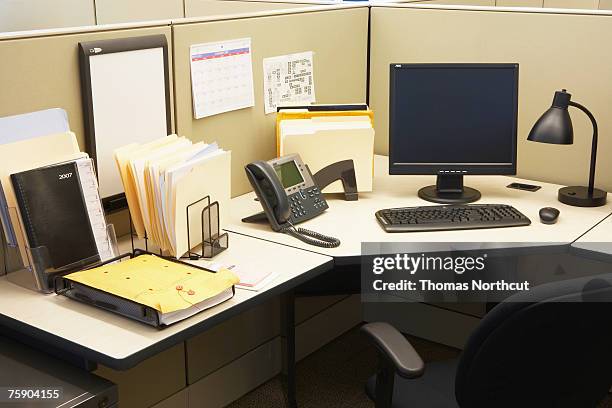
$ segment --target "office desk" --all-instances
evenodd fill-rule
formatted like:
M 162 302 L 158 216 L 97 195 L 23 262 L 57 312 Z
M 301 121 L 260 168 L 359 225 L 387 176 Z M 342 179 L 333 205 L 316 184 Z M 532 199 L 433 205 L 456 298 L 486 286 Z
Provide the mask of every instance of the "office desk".
M 570 244 L 612 212 L 612 203 L 596 208 L 577 208 L 557 202 L 557 191 L 561 186 L 553 184 L 519 179 L 505 176 L 466 176 L 465 184 L 481 191 L 483 197 L 477 203 L 510 204 L 531 219 L 532 224 L 526 227 L 409 233 L 385 233 L 373 216 L 376 211 L 384 208 L 435 205 L 418 198 L 417 192 L 421 187 L 435 183 L 435 176 L 392 176 L 388 174 L 388 157 L 377 155 L 375 161 L 373 191 L 359 194 L 359 201 L 344 201 L 340 195 L 327 196 L 329 208 L 325 213 L 300 225 L 318 232 L 339 238 L 342 243 L 338 248 L 327 249 L 311 246 L 287 235 L 274 232 L 266 223 L 250 224 L 241 222 L 241 218 L 261 211 L 261 206 L 254 198 L 254 193 L 249 193 L 231 200 L 231 217 L 226 230 L 334 257 L 336 265 L 359 263 L 362 242 L 451 242 L 500 243 L 515 243 L 520 246 L 546 243 L 555 244 Z M 547 205 L 558 208 L 561 212 L 558 222 L 553 225 L 542 224 L 539 219 L 539 210 Z M 540 185 L 541 189 L 535 192 L 530 192 L 506 188 L 513 181 L 525 182 Z
M 264 289 L 258 292 L 238 289 L 232 299 L 180 322 L 162 329 L 157 329 L 115 314 L 57 295 L 45 295 L 14 285 L 4 278 L 0 279 L 0 325 L 28 339 L 33 339 L 40 345 L 48 346 L 48 351 L 56 350 L 86 361 L 103 364 L 114 369 L 124 370 L 132 367 L 143 360 L 208 329 L 274 296 L 281 294 L 310 279 L 332 268 L 332 258 L 235 234 L 229 236 L 229 248 L 216 257 L 215 261 L 247 265 L 253 269 L 264 268 L 278 272 L 279 276 Z
M 577 255 L 587 257 L 592 259 L 610 262 L 612 259 L 612 214 L 611 214 L 583 235 L 573 243 L 570 248 L 571 252 Z

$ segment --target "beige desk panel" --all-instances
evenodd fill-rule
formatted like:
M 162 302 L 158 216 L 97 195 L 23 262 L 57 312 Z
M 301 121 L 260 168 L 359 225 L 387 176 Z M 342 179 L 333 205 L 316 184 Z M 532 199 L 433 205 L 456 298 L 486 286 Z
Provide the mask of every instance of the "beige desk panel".
M 597 9 L 600 0 L 544 0 L 544 7 L 551 8 L 556 8 L 579 9 Z
M 507 7 L 543 7 L 543 0 L 496 0 L 496 6 Z
M 599 5 L 599 9 L 604 10 L 612 10 L 612 0 L 600 0 Z
M 597 167 L 597 186 L 612 191 L 612 138 L 603 135 L 612 135 L 612 117 L 609 113 L 612 100 L 610 68 L 612 64 L 612 53 L 608 52 L 612 38 L 612 16 L 543 13 L 537 10 L 533 12 L 434 10 L 410 8 L 372 7 L 372 22 L 370 104 L 376 114 L 376 153 L 386 154 L 388 150 L 388 96 L 390 63 L 438 62 L 518 62 L 520 66 L 518 149 L 518 173 L 520 177 L 567 185 L 579 185 L 587 182 L 592 129 L 588 118 L 580 111 L 570 107 L 576 141 L 571 147 L 528 142 L 526 138 L 535 121 L 550 105 L 555 90 L 565 88 L 573 94 L 573 99 L 587 106 L 598 120 L 600 136 Z M 422 32 L 430 32 L 432 27 L 436 27 L 434 34 L 423 36 Z M 555 41 L 550 40 L 554 31 Z
M 96 25 L 95 17 L 94 2 L 89 0 L 3 0 L 0 3 L 0 32 L 31 30 L 67 27 Z
M 495 6 L 495 0 L 429 0 L 424 4 L 431 4 L 454 5 L 464 5 L 485 6 Z
M 85 150 L 85 143 L 78 54 L 78 42 L 131 37 L 158 34 L 164 34 L 169 39 L 170 77 L 172 76 L 172 59 L 170 26 L 157 27 L 86 33 L 0 41 L 0 54 L 4 63 L 0 64 L 0 88 L 2 92 L 0 98 L 0 117 L 50 108 L 59 107 L 67 111 L 71 129 L 76 133 L 81 149 Z
M 308 6 L 308 4 L 302 3 L 259 2 L 249 1 L 233 1 L 223 0 L 219 1 L 211 0 L 185 0 L 185 17 L 200 17 L 222 15 L 231 14 L 248 13 L 262 11 L 301 8 Z
M 430 205 L 434 205 L 418 198 L 417 193 L 418 189 L 427 185 L 435 184 L 435 176 L 389 176 L 387 169 L 387 156 L 376 156 L 375 165 L 374 192 L 370 193 L 359 193 L 359 201 L 347 201 L 337 198 L 329 198 L 329 208 L 324 214 L 299 225 L 327 235 L 338 237 L 343 242 L 338 248 L 325 249 L 305 244 L 290 236 L 274 232 L 265 224 L 244 224 L 239 219 L 262 210 L 260 204 L 253 200 L 255 194 L 251 193 L 233 199 L 231 203 L 231 220 L 226 229 L 232 231 L 336 257 L 360 256 L 362 242 L 489 242 L 493 243 L 514 242 L 528 244 L 532 242 L 555 243 L 571 243 L 612 211 L 612 202 L 603 207 L 595 208 L 581 208 L 568 206 L 557 201 L 557 191 L 560 186 L 546 183 L 535 183 L 543 187 L 534 193 L 505 188 L 513 181 L 534 183 L 530 181 L 502 176 L 467 176 L 465 184 L 481 191 L 482 198 L 478 203 L 510 204 L 532 220 L 531 226 L 492 229 L 407 233 L 385 233 L 374 217 L 376 211 L 385 208 Z M 555 225 L 546 225 L 539 222 L 539 208 L 552 205 L 560 210 L 560 218 Z
M 146 21 L 181 18 L 184 17 L 184 6 L 182 0 L 95 0 L 97 24 L 109 24 L 140 21 Z
M 44 295 L 15 285 L 0 277 L 0 311 L 4 315 L 110 357 L 114 359 L 123 359 L 234 306 L 264 293 L 277 286 L 330 261 L 328 257 L 283 246 L 231 233 L 229 248 L 214 259 L 219 262 L 249 265 L 249 268 L 262 268 L 279 272 L 279 277 L 260 292 L 237 289 L 233 298 L 217 306 L 161 330 L 58 295 Z
M 222 147 L 232 151 L 232 196 L 243 194 L 251 189 L 244 173 L 244 166 L 249 162 L 260 159 L 269 159 L 275 156 L 276 143 L 275 132 L 275 114 L 264 115 L 263 96 L 263 58 L 306 51 L 314 51 L 314 75 L 316 99 L 320 103 L 348 103 L 365 101 L 365 94 L 367 51 L 367 30 L 368 8 L 355 8 L 353 9 L 323 11 L 181 25 L 174 25 L 176 113 L 177 132 L 196 141 L 218 141 Z M 189 45 L 207 42 L 241 38 L 252 38 L 252 47 L 255 103 L 254 107 L 213 116 L 197 120 L 193 119 L 189 53 Z

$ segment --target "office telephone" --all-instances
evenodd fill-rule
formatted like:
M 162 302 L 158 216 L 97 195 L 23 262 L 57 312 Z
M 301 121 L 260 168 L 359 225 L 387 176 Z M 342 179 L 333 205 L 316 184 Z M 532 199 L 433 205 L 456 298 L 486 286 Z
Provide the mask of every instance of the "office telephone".
M 340 243 L 338 239 L 302 228 L 296 228 L 295 225 L 320 215 L 328 208 L 328 204 L 313 179 L 308 169 L 297 153 L 268 161 L 258 161 L 248 164 L 245 169 L 248 178 L 264 210 L 266 216 L 273 230 L 291 235 L 309 244 L 329 248 L 337 247 Z

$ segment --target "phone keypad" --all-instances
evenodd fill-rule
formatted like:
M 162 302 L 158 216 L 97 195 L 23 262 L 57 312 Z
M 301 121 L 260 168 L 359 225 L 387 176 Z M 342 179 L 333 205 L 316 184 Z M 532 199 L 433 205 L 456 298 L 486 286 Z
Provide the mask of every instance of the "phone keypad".
M 328 206 L 325 200 L 317 187 L 309 187 L 311 188 L 301 189 L 297 192 L 288 196 L 291 213 L 291 218 L 293 222 L 301 222 L 311 218 L 323 212 Z

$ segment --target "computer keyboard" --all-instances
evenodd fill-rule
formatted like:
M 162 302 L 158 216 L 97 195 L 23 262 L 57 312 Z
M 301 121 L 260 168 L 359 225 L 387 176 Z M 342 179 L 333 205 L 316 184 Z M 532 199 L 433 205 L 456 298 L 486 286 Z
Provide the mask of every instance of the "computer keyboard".
M 488 228 L 509 227 L 530 225 L 531 221 L 524 215 L 512 206 L 499 204 L 484 204 L 482 205 L 441 205 L 384 209 L 376 212 L 376 218 L 386 232 L 410 232 L 431 231 Z

